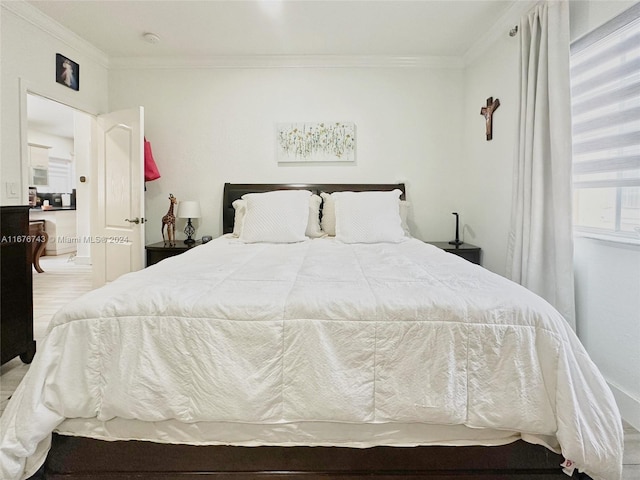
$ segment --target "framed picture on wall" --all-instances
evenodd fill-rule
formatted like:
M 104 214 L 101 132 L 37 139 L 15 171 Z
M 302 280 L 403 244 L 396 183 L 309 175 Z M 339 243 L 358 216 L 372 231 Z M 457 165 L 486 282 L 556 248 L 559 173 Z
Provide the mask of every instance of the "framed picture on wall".
M 331 121 L 329 122 L 285 123 L 276 125 L 277 131 L 277 161 L 281 163 L 300 162 L 304 163 L 319 162 L 354 162 L 356 141 L 355 130 L 355 124 L 351 122 L 339 122 Z
M 56 55 L 56 82 L 66 86 L 76 91 L 79 91 L 79 65 L 68 58 L 58 53 Z

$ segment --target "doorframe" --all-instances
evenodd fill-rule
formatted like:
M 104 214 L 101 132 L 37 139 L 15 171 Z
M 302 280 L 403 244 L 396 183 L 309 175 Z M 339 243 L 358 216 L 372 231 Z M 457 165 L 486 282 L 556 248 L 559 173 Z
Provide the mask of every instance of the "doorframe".
M 91 112 L 87 110 L 74 105 L 74 99 L 65 95 L 60 95 L 57 89 L 35 84 L 21 77 L 19 79 L 19 107 L 20 155 L 21 159 L 20 166 L 20 177 L 21 181 L 20 198 L 20 202 L 24 205 L 28 204 L 28 189 L 30 185 L 30 168 L 28 142 L 28 95 L 38 96 L 65 106 L 73 110 L 84 114 L 90 117 L 92 125 L 88 140 L 92 146 L 92 150 L 90 154 L 90 163 L 89 168 L 92 169 L 95 161 L 95 126 L 97 122 L 97 114 Z M 85 229 L 87 232 L 91 232 L 91 222 L 90 215 L 91 203 L 93 200 L 90 195 L 86 195 L 86 204 L 81 211 L 89 212 L 89 214 L 83 216 L 83 220 L 89 223 Z M 90 258 L 87 261 L 83 256 L 82 264 L 91 263 Z M 86 174 L 91 176 L 91 170 Z
M 20 146 L 21 166 L 20 171 L 21 185 L 20 202 L 25 205 L 28 204 L 29 172 L 28 137 L 28 121 L 27 98 L 28 94 L 36 95 L 61 104 L 80 112 L 87 114 L 96 119 L 99 112 L 92 112 L 81 105 L 77 105 L 73 98 L 58 91 L 54 84 L 53 88 L 44 85 L 36 84 L 22 77 L 19 77 L 19 98 Z

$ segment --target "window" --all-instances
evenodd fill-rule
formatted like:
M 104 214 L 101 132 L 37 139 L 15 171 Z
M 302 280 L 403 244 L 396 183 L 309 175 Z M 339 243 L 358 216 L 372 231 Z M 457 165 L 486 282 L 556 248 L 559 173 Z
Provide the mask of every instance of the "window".
M 577 231 L 640 239 L 640 4 L 637 4 L 601 27 L 573 43 L 571 47 L 571 77 L 573 133 L 574 224 Z
M 72 175 L 71 160 L 51 157 L 49 163 L 49 184 L 51 192 L 57 193 L 58 192 L 64 193 L 71 192 L 72 188 L 71 183 Z
M 40 185 L 38 191 L 42 193 L 70 193 L 73 187 L 72 184 L 73 173 L 72 168 L 72 161 L 68 159 L 50 157 L 48 161 L 48 168 L 44 170 L 46 177 L 44 182 L 37 183 L 36 178 L 37 169 L 33 168 L 34 172 L 33 185 L 36 186 Z

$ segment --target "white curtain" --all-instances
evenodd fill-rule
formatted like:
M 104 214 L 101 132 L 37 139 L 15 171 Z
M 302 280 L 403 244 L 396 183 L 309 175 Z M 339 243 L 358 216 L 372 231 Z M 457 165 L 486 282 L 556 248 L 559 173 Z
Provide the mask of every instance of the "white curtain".
M 520 108 L 519 129 L 514 174 L 512 212 L 508 246 L 507 274 L 510 278 L 538 294 L 554 306 L 575 330 L 575 310 L 573 269 L 571 147 L 571 114 L 569 64 L 570 56 L 569 10 L 568 2 L 561 0 L 539 4 L 526 16 L 522 18 L 519 29 L 520 41 Z

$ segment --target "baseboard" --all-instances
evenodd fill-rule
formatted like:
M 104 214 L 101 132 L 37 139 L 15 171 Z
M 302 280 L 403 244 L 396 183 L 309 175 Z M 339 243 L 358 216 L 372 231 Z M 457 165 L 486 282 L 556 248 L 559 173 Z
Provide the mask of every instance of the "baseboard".
M 614 385 L 613 386 L 610 382 L 609 385 L 615 398 L 623 419 L 637 430 L 640 431 L 640 400 L 634 398 Z
M 87 256 L 78 256 L 76 255 L 73 260 L 75 264 L 80 265 L 91 265 L 91 257 Z

